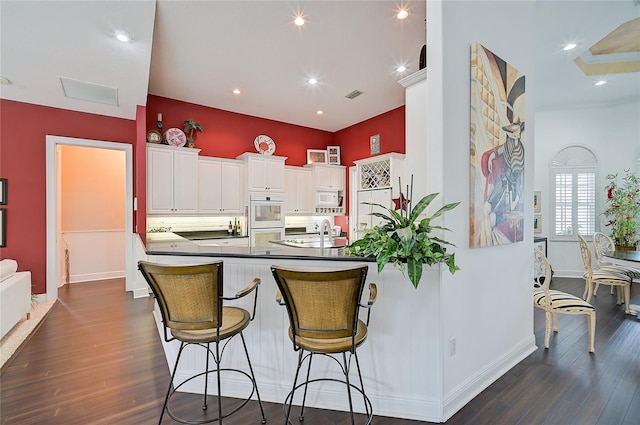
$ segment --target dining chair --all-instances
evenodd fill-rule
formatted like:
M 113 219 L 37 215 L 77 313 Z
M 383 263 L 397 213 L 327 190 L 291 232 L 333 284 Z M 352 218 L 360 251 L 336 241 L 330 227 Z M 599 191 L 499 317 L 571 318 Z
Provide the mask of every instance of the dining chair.
M 595 352 L 594 344 L 595 336 L 596 312 L 594 306 L 580 298 L 576 296 L 562 291 L 550 289 L 551 279 L 551 267 L 549 262 L 541 250 L 534 246 L 534 283 L 533 306 L 545 310 L 545 338 L 544 340 L 545 348 L 549 349 L 551 330 L 552 326 L 554 332 L 558 333 L 558 313 L 573 315 L 587 315 L 587 327 L 589 342 L 589 352 Z
M 222 425 L 222 420 L 244 407 L 255 393 L 261 413 L 261 422 L 266 424 L 266 420 L 243 332 L 255 315 L 258 290 L 260 279 L 256 278 L 245 288 L 239 291 L 232 297 L 223 297 L 223 261 L 199 265 L 162 265 L 140 260 L 138 267 L 152 290 L 161 313 L 165 342 L 179 340 L 180 345 L 158 423 L 161 424 L 165 412 L 177 422 L 188 424 L 203 424 L 217 421 Z M 203 410 L 207 409 L 209 373 L 215 373 L 217 380 L 217 416 L 212 418 L 205 415 L 200 419 L 183 418 L 174 414 L 169 405 L 171 397 L 185 384 L 204 375 Z M 221 371 L 235 373 L 250 379 L 252 391 L 241 403 L 236 403 L 224 414 L 222 408 Z M 196 374 L 175 385 L 174 381 L 182 353 L 189 344 L 206 348 L 206 365 L 204 371 Z M 231 339 L 236 335 L 240 335 L 249 371 L 230 368 L 221 368 L 221 356 Z M 254 292 L 252 313 L 242 308 L 224 305 L 224 301 L 237 300 L 246 296 Z M 217 364 L 214 370 L 209 369 L 210 357 Z M 214 343 L 215 351 L 209 345 Z
M 366 424 L 370 424 L 373 417 L 372 405 L 365 391 L 357 351 L 367 337 L 371 307 L 375 302 L 377 294 L 377 286 L 373 283 L 369 284 L 370 294 L 366 305 L 360 302 L 368 270 L 367 264 L 349 269 L 314 271 L 272 266 L 271 269 L 278 288 L 276 299 L 280 305 L 286 306 L 290 324 L 288 335 L 293 344 L 293 350 L 299 352 L 295 375 L 291 390 L 285 398 L 284 406 L 286 419 L 284 424 L 291 424 L 290 417 L 295 392 L 304 386 L 299 421 L 304 420 L 304 409 L 309 384 L 326 381 L 338 382 L 346 385 L 351 424 L 355 424 L 355 420 L 351 390 L 354 389 L 362 395 L 366 414 Z M 317 355 L 326 356 L 340 365 L 345 380 L 328 377 L 310 379 L 312 358 Z M 349 376 L 352 357 L 355 361 L 360 386 L 351 383 Z M 303 382 L 298 383 L 299 373 L 305 360 L 308 360 L 306 378 Z M 367 308 L 366 322 L 359 319 L 359 308 Z
M 594 292 L 594 287 L 601 285 L 608 285 L 614 288 L 617 294 L 617 304 L 621 305 L 624 301 L 626 314 L 631 314 L 629 307 L 631 278 L 625 274 L 604 270 L 593 270 L 592 265 L 592 254 L 585 239 L 580 235 L 578 235 L 581 254 L 585 270 L 583 276 L 585 280 L 585 288 L 586 296 L 583 298 L 589 303 Z
M 640 269 L 620 265 L 607 260 L 606 253 L 610 252 L 615 250 L 615 245 L 612 239 L 607 235 L 601 232 L 595 232 L 593 236 L 593 243 L 596 260 L 597 270 L 603 270 L 610 271 L 627 275 L 633 280 L 640 279 Z M 595 297 L 598 289 L 598 284 L 596 284 L 593 292 Z M 612 289 L 611 287 L 613 294 L 613 286 Z

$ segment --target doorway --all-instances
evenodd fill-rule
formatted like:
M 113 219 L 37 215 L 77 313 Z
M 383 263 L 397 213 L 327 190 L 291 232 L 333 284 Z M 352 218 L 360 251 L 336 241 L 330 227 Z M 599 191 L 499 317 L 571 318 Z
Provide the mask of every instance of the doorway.
M 132 145 L 121 143 L 55 136 L 46 136 L 46 183 L 47 271 L 46 292 L 48 301 L 57 299 L 59 285 L 61 281 L 61 251 L 60 246 L 61 242 L 59 238 L 61 221 L 60 212 L 61 203 L 60 178 L 62 170 L 59 152 L 59 148 L 66 146 L 84 147 L 102 149 L 123 151 L 125 158 L 125 195 L 124 204 L 125 220 L 124 239 L 122 248 L 125 258 L 125 287 L 127 291 L 133 290 L 132 247 L 133 223 L 133 198 Z

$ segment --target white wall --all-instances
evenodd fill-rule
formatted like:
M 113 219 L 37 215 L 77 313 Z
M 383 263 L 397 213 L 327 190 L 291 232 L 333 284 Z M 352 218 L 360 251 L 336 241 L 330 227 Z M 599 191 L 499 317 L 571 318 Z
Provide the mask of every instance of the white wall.
M 442 180 L 443 203 L 462 201 L 462 205 L 444 215 L 444 225 L 454 231 L 446 238 L 456 244 L 455 255 L 462 270 L 454 275 L 443 274 L 442 303 L 450 308 L 443 312 L 443 341 L 456 340 L 456 355 L 450 356 L 448 343 L 443 348 L 444 373 L 442 387 L 446 403 L 443 415 L 445 419 L 534 349 L 533 310 L 531 305 L 533 233 L 532 225 L 526 227 L 523 242 L 506 245 L 475 249 L 469 248 L 469 166 L 470 144 L 470 51 L 472 43 L 478 42 L 511 64 L 526 76 L 526 138 L 525 193 L 533 197 L 533 178 L 535 134 L 534 128 L 535 94 L 535 2 L 429 1 L 427 5 L 428 74 L 427 79 L 427 140 L 441 140 L 443 147 L 442 158 L 427 157 L 427 164 L 440 161 L 444 164 Z M 532 223 L 533 210 L 530 202 L 526 207 L 525 222 Z
M 536 116 L 536 140 L 534 189 L 542 192 L 542 207 L 543 224 L 541 236 L 549 237 L 548 246 L 548 256 L 556 275 L 578 277 L 582 276 L 583 268 L 578 243 L 566 241 L 553 241 L 550 232 L 551 202 L 550 171 L 549 164 L 554 155 L 564 147 L 575 144 L 582 145 L 591 149 L 598 159 L 599 169 L 596 186 L 599 191 L 599 207 L 604 206 L 605 196 L 606 175 L 610 173 L 624 174 L 624 169 L 636 170 L 638 157 L 640 153 L 640 101 L 625 104 L 593 107 L 581 109 L 537 111 Z M 609 234 L 602 216 L 598 215 L 601 224 L 599 230 Z

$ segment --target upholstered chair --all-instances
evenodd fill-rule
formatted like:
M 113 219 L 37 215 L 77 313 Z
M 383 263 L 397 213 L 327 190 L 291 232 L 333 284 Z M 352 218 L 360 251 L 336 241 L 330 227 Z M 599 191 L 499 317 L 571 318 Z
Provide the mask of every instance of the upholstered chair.
M 154 294 L 162 316 L 165 341 L 180 340 L 180 346 L 158 423 L 161 424 L 165 411 L 175 421 L 187 424 L 222 423 L 223 419 L 236 412 L 246 405 L 255 392 L 261 412 L 261 423 L 266 423 L 265 416 L 243 333 L 255 314 L 257 296 L 260 279 L 256 278 L 247 287 L 230 297 L 223 297 L 223 265 L 221 261 L 209 264 L 197 265 L 163 265 L 140 261 L 139 268 Z M 171 410 L 170 399 L 180 387 L 190 381 L 204 376 L 203 411 L 208 409 L 208 383 L 210 374 L 215 374 L 217 381 L 217 416 L 211 417 L 202 412 L 195 419 L 178 417 Z M 220 374 L 221 370 L 238 374 L 250 379 L 252 390 L 247 397 L 223 413 Z M 176 386 L 174 380 L 183 349 L 190 345 L 200 346 L 206 350 L 206 363 L 205 370 L 190 377 Z M 248 365 L 248 372 L 243 370 L 228 368 L 221 369 L 222 353 L 233 337 L 239 334 Z M 236 300 L 254 293 L 252 312 L 238 307 L 223 305 L 227 301 Z M 211 371 L 208 365 L 211 357 L 215 363 L 215 368 Z
M 327 381 L 342 382 L 346 387 L 351 423 L 355 424 L 352 393 L 353 388 L 362 395 L 367 424 L 371 423 L 373 415 L 371 403 L 365 392 L 357 351 L 367 338 L 370 308 L 374 304 L 378 289 L 374 283 L 370 284 L 370 295 L 366 304 L 361 304 L 361 299 L 369 266 L 363 265 L 354 268 L 326 271 L 314 271 L 272 266 L 273 275 L 278 287 L 277 301 L 286 307 L 290 322 L 289 337 L 293 344 L 293 350 L 299 352 L 297 365 L 292 389 L 285 399 L 286 424 L 291 424 L 289 420 L 295 392 L 304 386 L 299 421 L 304 420 L 304 409 L 308 385 L 316 382 Z M 317 355 L 329 357 L 339 364 L 345 380 L 339 380 L 328 377 L 310 379 L 311 361 Z M 350 368 L 353 357 L 355 361 L 359 385 L 353 383 L 350 379 Z M 305 360 L 308 360 L 306 379 L 298 383 L 299 373 Z M 367 308 L 367 317 L 365 322 L 359 318 L 359 308 Z
M 574 295 L 562 291 L 550 289 L 551 279 L 551 266 L 541 250 L 534 248 L 534 288 L 533 301 L 534 307 L 545 310 L 545 319 L 546 323 L 544 344 L 547 349 L 549 348 L 551 332 L 552 326 L 554 332 L 558 332 L 558 313 L 574 315 L 587 315 L 587 327 L 589 342 L 589 352 L 595 352 L 594 344 L 595 336 L 596 313 L 595 308 L 589 303 Z

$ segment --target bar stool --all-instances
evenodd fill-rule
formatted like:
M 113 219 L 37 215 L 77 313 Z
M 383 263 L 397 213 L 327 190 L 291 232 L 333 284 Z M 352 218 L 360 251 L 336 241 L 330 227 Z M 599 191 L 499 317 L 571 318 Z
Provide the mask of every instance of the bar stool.
M 372 405 L 365 392 L 357 353 L 357 349 L 366 339 L 371 307 L 376 300 L 377 290 L 376 284 L 370 283 L 370 294 L 367 304 L 360 303 L 368 269 L 366 265 L 353 268 L 328 271 L 312 271 L 272 266 L 271 269 L 279 290 L 277 296 L 278 303 L 285 306 L 290 320 L 289 334 L 294 350 L 299 352 L 298 360 L 292 390 L 286 395 L 284 406 L 287 425 L 291 423 L 289 419 L 295 391 L 304 386 L 302 403 L 299 417 L 300 421 L 304 420 L 304 408 L 309 384 L 324 381 L 340 382 L 346 385 L 351 423 L 355 424 L 351 390 L 355 389 L 362 395 L 367 419 L 366 424 L 370 424 L 373 416 Z M 345 380 L 330 378 L 310 379 L 311 363 L 314 355 L 327 356 L 340 365 Z M 360 386 L 350 383 L 349 376 L 352 357 L 355 359 Z M 299 373 L 305 360 L 308 360 L 306 379 L 298 384 Z M 358 318 L 359 307 L 367 308 L 367 316 L 366 323 Z
M 247 404 L 255 392 L 261 412 L 261 423 L 266 423 L 265 416 L 248 352 L 243 332 L 255 315 L 259 278 L 254 279 L 248 286 L 231 297 L 223 297 L 223 265 L 222 261 L 209 264 L 176 266 L 156 264 L 140 260 L 138 267 L 154 293 L 162 315 L 165 342 L 169 342 L 175 339 L 181 342 L 158 424 L 162 423 L 165 410 L 173 420 L 187 424 L 203 424 L 217 421 L 221 424 L 223 419 L 238 411 Z M 217 394 L 218 416 L 214 418 L 203 418 L 202 420 L 179 418 L 171 410 L 169 404 L 170 399 L 181 386 L 192 380 L 204 375 L 203 410 L 207 410 L 208 384 L 209 373 L 215 373 L 217 378 Z M 252 385 L 251 394 L 228 413 L 222 412 L 221 380 L 220 371 L 239 373 L 248 378 Z M 207 349 L 205 371 L 188 378 L 171 390 L 183 349 L 189 345 L 196 345 Z M 239 369 L 221 368 L 221 355 L 230 340 L 239 333 L 249 367 L 249 373 Z M 239 299 L 248 295 L 255 292 L 252 314 L 243 308 L 223 306 L 223 301 Z M 216 370 L 209 370 L 209 360 L 210 356 L 216 362 Z M 211 343 L 215 344 L 215 353 L 210 347 Z M 171 334 L 170 338 L 167 329 Z

